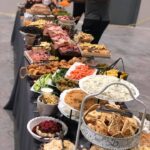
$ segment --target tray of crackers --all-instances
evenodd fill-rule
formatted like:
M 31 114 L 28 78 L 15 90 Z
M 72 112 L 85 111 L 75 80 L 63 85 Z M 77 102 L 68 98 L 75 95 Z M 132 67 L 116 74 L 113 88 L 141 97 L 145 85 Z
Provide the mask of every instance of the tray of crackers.
M 138 146 L 137 144 L 136 147 L 129 149 L 132 150 L 150 150 L 150 133 L 142 133 L 140 139 Z M 91 150 L 107 150 L 103 148 L 96 145 L 92 145 L 90 149 Z
M 140 130 L 139 130 L 141 123 L 139 119 L 135 116 L 130 117 L 126 116 L 123 116 L 118 113 L 113 112 L 109 112 L 97 111 L 97 109 L 102 106 L 95 104 L 97 105 L 94 105 L 85 113 L 81 127 L 81 131 L 85 138 L 92 143 L 101 147 L 108 149 L 116 149 L 118 150 L 129 149 L 138 145 L 140 136 Z M 105 104 L 111 108 L 120 109 L 119 105 L 111 104 Z
M 94 37 L 90 34 L 89 34 L 82 32 L 78 32 L 78 33 L 74 35 L 74 41 L 78 43 L 82 43 L 86 42 L 89 43 L 93 41 L 94 39 Z
M 101 44 L 97 44 L 85 43 L 80 43 L 79 46 L 81 53 L 82 56 L 85 57 L 98 57 L 109 58 L 111 57 L 111 53 L 109 49 L 108 51 L 108 49 L 105 45 Z

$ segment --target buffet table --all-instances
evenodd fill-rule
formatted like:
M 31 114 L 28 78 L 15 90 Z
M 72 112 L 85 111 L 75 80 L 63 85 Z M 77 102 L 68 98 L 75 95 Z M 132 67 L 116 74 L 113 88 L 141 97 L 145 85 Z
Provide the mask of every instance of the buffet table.
M 39 114 L 37 110 L 37 99 L 40 94 L 36 91 L 30 91 L 31 87 L 32 86 L 34 81 L 30 79 L 32 78 L 24 77 L 24 78 L 20 76 L 20 68 L 29 65 L 29 63 L 25 57 L 24 56 L 24 52 L 26 49 L 24 40 L 22 34 L 20 34 L 20 28 L 22 25 L 22 21 L 21 12 L 17 11 L 14 27 L 12 35 L 11 43 L 13 47 L 14 51 L 15 63 L 14 71 L 15 75 L 15 81 L 14 85 L 9 101 L 5 107 L 5 109 L 12 110 L 14 116 L 15 128 L 15 150 L 37 150 L 41 147 L 40 146 L 42 143 L 34 139 L 30 134 L 27 129 L 27 125 L 30 119 L 34 118 L 38 116 L 39 116 Z M 69 139 L 71 142 L 75 143 L 76 136 L 78 124 L 78 122 L 71 120 L 73 115 L 72 110 L 71 108 L 70 115 L 66 117 L 58 111 L 60 110 L 59 105 L 61 105 L 61 98 L 59 98 L 59 104 L 57 101 L 58 106 L 57 111 L 53 116 L 55 118 L 60 120 L 65 123 L 68 127 L 68 132 L 66 136 L 65 135 L 65 139 Z M 54 47 L 59 45 L 58 39 L 60 39 L 63 37 L 56 39 L 55 35 L 56 36 L 52 31 L 58 28 L 60 33 L 60 31 L 65 35 L 67 35 L 67 39 L 71 40 L 69 36 L 60 27 L 55 25 L 51 26 L 52 24 L 50 23 L 51 32 L 45 32 L 50 35 L 53 40 L 53 45 Z M 81 147 L 80 148 L 84 145 L 89 150 L 92 144 L 88 141 L 81 135 L 80 135 L 79 139 L 79 143 L 75 144 Z M 68 45 L 70 46 L 74 46 L 70 48 L 67 47 L 67 51 L 69 49 L 77 53 L 76 48 L 79 50 L 78 46 L 72 45 Z M 104 49 L 106 53 L 107 51 L 107 56 L 111 56 L 109 51 L 104 47 L 106 46 L 101 45 L 102 49 Z M 90 70 L 94 71 L 92 75 L 96 74 L 98 70 L 94 68 L 93 69 L 91 64 L 90 68 L 91 67 L 88 71 Z M 55 73 L 61 68 L 62 69 L 67 68 L 57 65 L 57 70 L 56 68 Z M 50 72 L 44 73 L 49 75 L 51 71 L 52 75 L 53 74 L 52 69 L 56 66 L 52 66 Z M 89 137 L 93 140 L 96 136 L 92 133 Z M 61 92 L 63 92 L 56 86 L 58 85 L 50 85 L 58 89 L 60 93 Z M 80 47 L 87 47 L 87 44 L 80 44 Z M 92 45 L 88 43 L 88 47 L 87 53 L 88 53 L 90 49 L 89 47 Z M 57 50 L 62 50 L 61 52 L 65 51 L 66 49 L 58 49 L 58 47 L 54 49 L 56 49 Z M 98 45 L 94 46 L 96 50 L 100 49 Z M 77 67 L 84 67 L 87 65 L 82 64 L 81 66 L 81 64 Z M 117 77 L 121 78 L 121 74 L 117 73 Z M 57 136 L 62 140 L 60 132 Z M 123 108 L 126 108 L 124 104 L 125 103 L 122 103 Z M 106 142 L 110 143 L 113 141 L 108 142 L 107 138 L 106 137 Z M 34 76 L 38 75 L 38 78 L 40 74 L 35 74 Z M 106 98 L 98 98 L 102 100 Z M 86 75 L 87 76 L 91 75 L 91 73 Z M 76 81 L 81 81 L 80 78 Z M 127 112 L 132 115 L 134 115 L 130 112 Z M 42 38 L 43 36 L 44 30 L 42 33 Z M 46 61 L 48 62 L 51 60 L 49 59 Z M 32 126 L 32 133 L 34 129 Z M 115 77 L 117 80 L 114 81 L 117 81 L 119 79 Z M 56 63 L 58 61 L 52 61 Z M 70 66 L 72 65 L 68 63 L 69 61 L 67 62 Z M 83 72 L 80 69 L 79 72 Z M 63 60 L 65 63 L 66 61 L 67 60 Z M 58 63 L 62 61 L 61 59 Z M 67 80 L 67 84 L 68 82 L 70 80 Z M 81 133 L 85 136 L 83 132 Z M 78 136 L 80 134 L 77 134 L 77 138 Z M 99 100 L 96 102 L 99 103 Z M 92 46 L 91 48 L 93 48 L 93 44 Z M 136 94 L 138 95 L 138 91 Z M 80 108 L 79 106 L 79 110 L 80 112 Z M 81 121 L 81 117 L 80 115 L 80 119 Z M 79 120 L 79 124 L 80 126 L 80 122 Z M 78 52 L 81 52 L 81 48 L 80 51 Z M 74 88 L 76 87 L 71 86 Z M 95 145 L 99 145 L 99 142 L 98 144 Z M 55 44 L 57 43 L 58 45 Z M 82 53 L 84 52 L 83 50 Z M 93 52 L 92 55 L 93 57 Z M 82 56 L 84 55 L 79 55 Z M 37 66 L 39 65 L 38 63 Z M 40 83 L 41 85 L 41 80 Z M 122 81 L 125 82 L 127 81 Z M 113 101 L 116 102 L 118 101 Z M 82 104 L 81 107 L 82 109 Z M 88 131 L 87 134 L 88 135 Z
M 36 101 L 39 94 L 35 94 L 34 92 L 30 91 L 30 85 L 32 81 L 31 81 L 27 78 L 21 79 L 20 76 L 20 69 L 22 66 L 26 66 L 28 63 L 24 56 L 24 49 L 25 49 L 23 37 L 21 35 L 19 31 L 19 29 L 21 25 L 21 21 L 20 12 L 18 11 L 16 15 L 16 17 L 13 31 L 12 36 L 11 43 L 13 47 L 14 51 L 15 60 L 15 81 L 13 89 L 10 98 L 8 102 L 4 108 L 8 110 L 12 110 L 14 116 L 15 124 L 15 150 L 37 150 L 40 146 L 41 143 L 36 140 L 34 140 L 27 130 L 27 124 L 29 120 L 33 118 L 38 116 L 38 114 L 35 101 Z M 73 141 L 75 141 L 75 136 L 77 128 L 77 122 L 73 121 L 74 122 L 70 121 L 68 123 L 68 119 L 67 119 L 58 113 L 55 117 L 60 118 L 68 125 L 69 131 L 66 137 Z M 82 137 L 81 138 L 80 143 L 85 145 L 89 145 L 91 144 Z

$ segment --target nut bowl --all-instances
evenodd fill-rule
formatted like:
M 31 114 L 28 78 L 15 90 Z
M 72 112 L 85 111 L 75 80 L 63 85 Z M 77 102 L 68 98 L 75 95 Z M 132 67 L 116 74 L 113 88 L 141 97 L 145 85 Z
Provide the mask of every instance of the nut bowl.
M 36 39 L 36 37 L 39 35 L 35 34 L 27 33 L 20 31 L 21 35 L 22 35 L 25 42 L 25 45 L 30 46 L 32 46 L 34 43 Z
M 47 116 L 52 115 L 56 112 L 58 103 L 54 104 L 46 104 L 41 101 L 42 95 L 40 95 L 37 100 L 37 109 L 40 115 L 43 116 Z
M 62 126 L 62 130 L 64 135 L 66 135 L 68 131 L 68 128 L 65 123 L 64 123 L 60 120 L 56 119 L 52 117 L 40 116 L 41 117 L 37 117 L 30 120 L 27 124 L 27 129 L 28 131 L 34 139 L 35 139 L 42 142 L 47 142 L 51 140 L 51 138 L 44 138 L 38 135 L 33 132 L 33 128 L 39 124 L 40 123 L 44 121 L 54 121 L 61 124 Z

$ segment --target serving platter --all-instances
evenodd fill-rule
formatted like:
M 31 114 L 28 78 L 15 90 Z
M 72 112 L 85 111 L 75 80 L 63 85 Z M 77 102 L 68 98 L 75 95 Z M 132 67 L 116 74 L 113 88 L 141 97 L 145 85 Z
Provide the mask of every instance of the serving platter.
M 48 87 L 49 85 L 53 87 L 55 86 L 52 84 L 51 74 L 47 74 L 42 76 L 37 80 L 36 80 L 30 89 L 32 91 L 37 93 L 41 93 L 41 89 L 43 88 L 47 88 L 51 89 L 52 88 Z
M 82 125 L 81 126 L 81 131 L 85 138 L 92 143 L 99 146 L 107 149 L 120 150 L 124 150 L 132 148 L 136 146 L 137 145 L 138 145 L 140 138 L 140 132 L 139 132 L 133 136 L 125 138 L 119 138 L 111 137 L 99 134 L 95 132 L 87 126 L 85 122 L 83 121 Z
M 71 106 L 65 102 L 65 97 L 67 94 L 68 93 L 75 90 L 80 90 L 80 88 L 72 88 L 74 89 L 69 89 L 62 92 L 60 96 L 60 101 L 61 101 L 68 107 L 72 110 L 78 112 L 79 114 L 79 110 L 76 109 Z
M 66 106 L 61 100 L 58 105 L 58 108 L 61 113 L 66 117 L 70 119 L 78 122 L 79 117 L 78 114 L 76 116 L 75 112 L 70 109 L 71 108 L 66 107 Z
M 109 50 L 104 46 L 105 47 L 102 46 L 104 49 L 98 50 L 99 49 L 95 47 L 96 45 L 96 44 L 93 44 L 87 43 L 88 44 L 86 47 L 85 45 L 86 49 L 81 46 L 81 45 L 83 44 L 80 45 L 79 43 L 78 45 L 78 49 L 79 47 L 82 56 L 85 57 L 95 57 L 106 58 L 110 58 L 111 56 L 111 51 Z M 82 45 L 87 44 L 86 43 L 83 43 L 84 44 Z M 101 46 L 100 45 L 97 45 L 97 46 Z M 88 47 L 89 46 L 89 49 Z
M 38 63 L 47 62 L 49 61 L 49 55 L 47 54 L 43 51 L 39 52 L 35 52 L 31 50 L 26 50 L 28 51 L 24 51 L 24 55 L 26 59 L 27 59 L 30 64 L 34 63 Z M 42 58 L 45 57 L 44 59 Z M 37 58 L 38 56 L 38 60 Z M 33 55 L 35 56 L 32 56 Z
M 84 78 L 80 80 L 79 81 L 79 86 L 82 90 L 88 94 L 94 94 L 98 93 L 98 92 L 103 90 L 107 85 L 114 83 L 116 83 L 116 85 L 113 85 L 100 94 L 96 96 L 97 98 L 110 101 L 111 102 L 125 102 L 134 100 L 131 96 L 129 91 L 124 87 L 121 85 L 117 85 L 118 82 L 118 84 L 120 83 L 124 84 L 129 87 L 129 88 L 136 99 L 139 95 L 139 90 L 131 83 L 122 79 L 118 79 L 117 77 L 102 75 L 93 75 Z
M 75 71 L 78 66 L 83 66 L 81 65 L 86 66 L 85 64 L 79 62 L 75 62 L 69 69 L 66 73 L 65 77 L 69 79 L 70 79 L 69 77 L 72 72 Z M 93 71 L 94 71 L 92 75 L 96 75 L 97 71 L 97 69 L 93 69 Z M 79 81 L 78 80 L 78 79 L 71 79 L 73 80 Z M 80 75 L 80 72 L 79 73 Z M 87 76 L 88 76 L 88 75 L 87 74 Z
M 73 90 L 74 89 L 68 89 L 70 90 L 66 90 L 61 93 L 60 97 L 59 101 L 60 99 L 58 106 L 59 109 L 62 114 L 68 118 L 73 120 L 78 121 L 79 117 L 79 111 L 75 109 L 69 105 L 65 103 L 65 100 L 64 100 L 67 93 Z M 76 89 L 80 89 L 78 88 L 73 88 Z

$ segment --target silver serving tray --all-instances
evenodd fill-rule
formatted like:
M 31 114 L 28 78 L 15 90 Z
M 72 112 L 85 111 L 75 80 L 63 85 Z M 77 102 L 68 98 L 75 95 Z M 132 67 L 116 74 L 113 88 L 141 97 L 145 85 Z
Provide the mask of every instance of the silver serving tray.
M 133 136 L 125 138 L 119 138 L 111 137 L 100 134 L 97 133 L 88 127 L 84 121 L 83 122 L 81 126 L 81 131 L 85 138 L 92 143 L 99 146 L 107 149 L 116 150 L 124 150 L 132 148 L 138 145 L 140 138 L 140 133 L 139 131 Z

